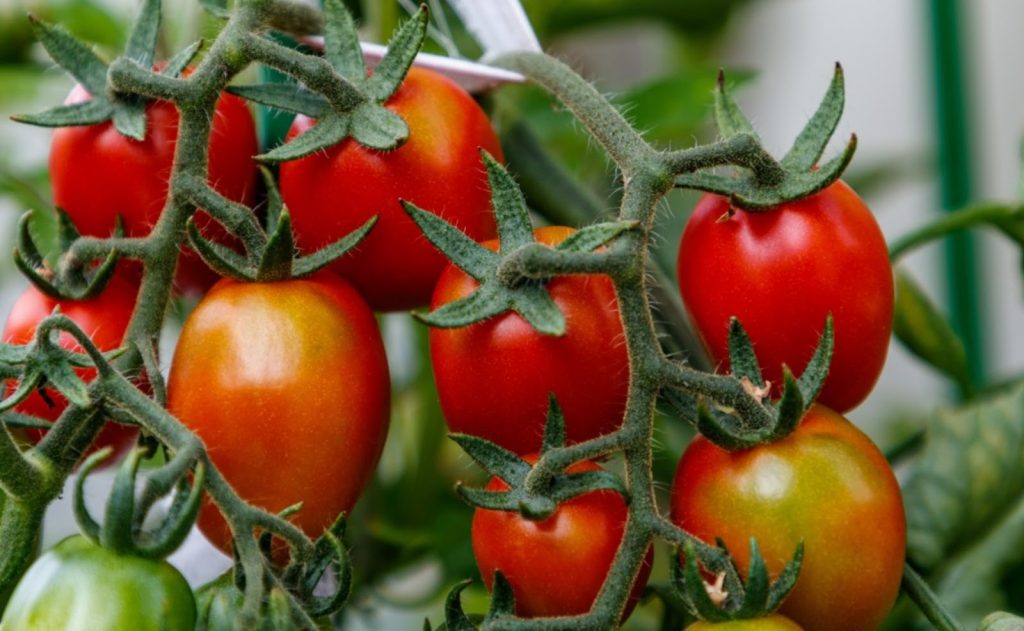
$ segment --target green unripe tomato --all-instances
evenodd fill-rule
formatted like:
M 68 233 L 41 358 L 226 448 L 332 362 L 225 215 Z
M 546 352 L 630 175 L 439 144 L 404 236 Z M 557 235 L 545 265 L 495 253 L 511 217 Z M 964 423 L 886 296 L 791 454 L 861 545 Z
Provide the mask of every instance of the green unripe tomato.
M 55 629 L 66 631 L 192 631 L 196 621 L 196 607 L 189 585 L 178 571 L 167 563 L 118 554 L 97 545 L 82 536 L 73 536 L 59 543 L 36 561 L 15 588 L 0 624 L 0 631 L 49 631 Z
M 703 621 L 696 622 L 687 627 L 685 631 L 804 631 L 801 627 L 788 618 L 777 614 L 759 618 L 721 622 L 715 623 Z

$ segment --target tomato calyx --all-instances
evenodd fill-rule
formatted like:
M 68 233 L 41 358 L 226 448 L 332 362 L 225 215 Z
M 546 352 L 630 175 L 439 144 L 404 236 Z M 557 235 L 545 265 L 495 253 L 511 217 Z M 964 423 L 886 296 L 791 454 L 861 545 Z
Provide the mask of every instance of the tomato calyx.
M 799 378 L 795 377 L 787 366 L 783 365 L 783 393 L 777 403 L 767 400 L 771 389 L 762 374 L 752 342 L 738 319 L 731 318 L 728 341 L 731 371 L 746 396 L 755 400 L 759 407 L 761 423 L 756 425 L 741 417 L 736 409 L 719 403 L 705 396 L 692 397 L 679 390 L 669 389 L 665 391 L 667 400 L 711 442 L 730 451 L 748 449 L 757 445 L 782 440 L 793 432 L 821 390 L 827 376 L 834 345 L 834 328 L 830 315 L 826 320 L 813 355 Z
M 348 137 L 369 148 L 381 150 L 391 150 L 405 142 L 410 131 L 402 117 L 382 106 L 399 87 L 421 46 L 427 27 L 427 8 L 423 6 L 399 28 L 389 43 L 387 52 L 372 74 L 368 77 L 353 18 L 341 0 L 327 0 L 324 7 L 326 25 L 324 57 L 333 71 L 333 77 L 317 86 L 307 81 L 309 88 L 286 84 L 270 84 L 233 87 L 227 91 L 253 102 L 289 112 L 306 115 L 317 120 L 314 126 L 294 139 L 258 157 L 261 161 L 276 162 L 296 159 L 333 146 Z M 261 41 L 260 47 L 270 45 Z
M 537 457 L 529 456 L 524 458 L 485 439 L 465 434 L 450 434 L 451 438 L 480 466 L 506 483 L 508 490 L 469 489 L 460 482 L 456 487 L 457 494 L 471 506 L 484 509 L 517 512 L 527 519 L 538 521 L 546 519 L 554 513 L 558 504 L 593 491 L 608 490 L 618 493 L 628 500 L 628 492 L 621 480 L 610 472 L 601 469 L 570 473 L 566 471 L 552 472 L 546 467 L 536 467 Z M 540 458 L 565 446 L 565 422 L 563 413 L 552 395 L 549 404 Z
M 590 266 L 592 251 L 611 242 L 624 233 L 639 227 L 635 220 L 594 224 L 577 231 L 552 249 L 536 242 L 522 191 L 508 172 L 493 156 L 481 149 L 481 156 L 487 171 L 499 237 L 499 247 L 497 253 L 476 242 L 457 228 L 435 214 L 419 208 L 407 200 L 402 200 L 403 208 L 429 240 L 457 266 L 479 283 L 479 287 L 466 297 L 446 304 L 428 313 L 414 312 L 416 318 L 432 327 L 457 328 L 494 317 L 507 311 L 515 311 L 540 333 L 557 336 L 564 335 L 566 328 L 565 318 L 546 289 L 544 279 L 559 273 L 584 273 L 579 268 L 586 267 L 588 273 L 599 273 L 600 265 Z M 554 258 L 545 262 L 552 270 L 533 271 L 524 266 L 529 255 L 540 255 Z
M 91 455 L 84 463 L 75 485 L 73 500 L 75 518 L 84 536 L 90 540 L 116 553 L 154 560 L 162 559 L 179 547 L 191 529 L 199 510 L 207 467 L 200 457 L 200 447 L 197 441 L 189 448 L 180 450 L 169 462 L 147 475 L 141 494 L 136 494 L 138 471 L 142 458 L 147 455 L 147 449 L 134 449 L 125 459 L 116 474 L 102 526 L 91 516 L 85 505 L 83 484 L 92 470 L 111 455 L 113 450 L 107 447 Z M 174 491 L 174 498 L 162 523 L 152 530 L 144 530 L 142 524 L 155 502 Z M 191 486 L 187 481 L 190 471 L 194 477 Z
M 727 89 L 724 72 L 719 73 L 715 96 L 715 118 L 724 141 L 734 144 L 737 157 L 733 163 L 746 169 L 749 173 L 725 176 L 703 170 L 676 176 L 674 186 L 719 194 L 728 197 L 731 205 L 750 212 L 767 211 L 783 203 L 810 196 L 836 181 L 851 161 L 857 145 L 856 135 L 852 135 L 841 154 L 821 166 L 817 164 L 836 128 L 844 107 L 844 77 L 841 65 L 836 63 L 832 81 L 818 109 L 805 126 L 786 155 L 778 161 L 765 151 L 751 123 Z
M 204 237 L 193 218 L 189 219 L 187 226 L 188 241 L 205 263 L 222 276 L 245 282 L 272 282 L 308 276 L 325 267 L 354 248 L 370 231 L 377 222 L 377 216 L 372 217 L 353 232 L 309 255 L 298 257 L 289 213 L 283 205 L 270 172 L 266 168 L 261 168 L 268 191 L 267 224 L 264 232 L 250 235 L 244 240 L 246 252 L 244 256 L 230 248 Z
M 79 103 L 58 106 L 40 113 L 15 116 L 14 121 L 48 127 L 60 127 L 93 125 L 111 120 L 119 133 L 138 142 L 146 138 L 146 99 L 134 94 L 122 94 L 109 87 L 107 78 L 109 66 L 87 46 L 61 27 L 50 25 L 30 15 L 35 34 L 55 62 L 66 70 L 85 88 L 92 98 Z M 160 0 L 146 0 L 129 36 L 123 58 L 144 68 L 153 67 L 160 22 Z M 198 45 L 193 45 L 172 59 L 159 73 L 169 79 L 178 77 L 198 51 Z
M 770 578 L 767 567 L 756 540 L 750 538 L 750 564 L 746 580 L 741 580 L 735 562 L 725 549 L 721 548 L 727 558 L 731 571 L 719 571 L 712 582 L 707 582 L 698 562 L 698 553 L 692 541 L 685 544 L 682 553 L 682 561 L 671 564 L 671 583 L 690 613 L 699 619 L 711 622 L 720 622 L 758 618 L 770 615 L 777 610 L 796 584 L 803 558 L 803 544 L 798 545 L 793 556 L 773 582 Z

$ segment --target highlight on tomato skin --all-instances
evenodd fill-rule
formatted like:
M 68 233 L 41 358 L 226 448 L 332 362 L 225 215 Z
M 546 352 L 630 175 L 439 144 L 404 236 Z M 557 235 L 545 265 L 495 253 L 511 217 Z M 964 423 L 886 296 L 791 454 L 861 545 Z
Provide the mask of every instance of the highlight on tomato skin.
M 622 496 L 613 491 L 601 490 L 584 494 L 560 504 L 551 516 L 541 521 L 531 521 L 518 513 L 476 508 L 472 523 L 472 546 L 480 573 L 488 590 L 492 589 L 495 570 L 500 570 L 511 586 L 515 599 L 516 615 L 523 617 L 562 616 L 584 614 L 590 610 L 603 584 L 622 539 L 628 511 Z M 653 560 L 653 548 L 648 549 L 622 615 L 622 621 L 627 619 L 637 604 L 649 577 Z M 566 472 L 573 473 L 601 470 L 601 466 L 585 460 L 572 466 Z M 487 490 L 495 491 L 508 490 L 508 485 L 496 476 L 487 485 Z M 525 457 L 528 462 L 536 462 L 536 454 Z
M 213 463 L 242 498 L 275 513 L 302 501 L 302 509 L 289 519 L 315 539 L 343 512 L 350 512 L 373 474 L 387 435 L 390 410 L 390 382 L 384 347 L 375 318 L 363 299 L 350 285 L 330 272 L 322 271 L 307 278 L 265 283 L 244 283 L 226 279 L 219 282 L 204 297 L 185 323 L 172 363 L 168 383 L 168 410 L 203 440 Z M 231 532 L 217 507 L 206 498 L 197 522 L 202 532 L 225 553 L 232 554 Z M 287 557 L 286 551 L 278 547 L 273 558 L 282 563 Z
M 179 125 L 179 115 L 174 103 L 154 99 L 146 106 L 146 139 L 140 142 L 121 135 L 110 121 L 94 125 L 58 128 L 54 130 L 49 159 L 50 178 L 54 205 L 65 210 L 81 233 L 88 236 L 107 237 L 113 233 L 119 216 L 129 237 L 146 236 L 158 221 L 166 201 Z M 253 156 L 259 153 L 255 122 L 246 102 L 239 97 L 224 92 L 218 99 L 214 114 L 209 147 L 209 180 L 214 189 L 231 201 L 252 207 L 258 199 L 257 166 Z M 185 243 L 182 249 L 175 280 L 176 289 L 185 293 L 202 293 L 219 279 Z M 195 217 L 205 236 L 227 244 L 234 242 L 219 224 L 200 211 Z M 65 104 L 79 103 L 92 98 L 81 85 L 75 85 Z
M 119 266 L 102 292 L 91 298 L 80 300 L 58 300 L 50 297 L 31 285 L 24 290 L 12 307 L 3 328 L 2 339 L 4 343 L 23 345 L 32 342 L 39 323 L 58 309 L 84 331 L 101 351 L 112 351 L 120 348 L 134 310 L 138 291 L 138 277 L 123 266 Z M 83 457 L 108 446 L 114 449 L 113 457 L 104 461 L 100 466 L 110 466 L 135 443 L 139 433 L 138 428 L 108 420 L 102 427 L 93 443 Z M 44 395 L 36 390 L 13 409 L 17 412 L 31 415 L 54 422 L 67 407 L 67 400 L 55 389 L 47 387 Z M 47 431 L 36 429 L 11 430 L 15 436 L 29 444 L 38 444 Z M 61 332 L 60 345 L 68 350 L 81 351 L 81 347 L 70 334 Z M 92 368 L 75 368 L 75 373 L 87 383 L 96 377 L 96 370 Z M 143 374 L 136 377 L 137 385 L 145 391 L 149 390 L 148 382 Z M 8 381 L 4 388 L 5 394 L 12 392 L 15 386 L 14 381 Z
M 479 152 L 482 148 L 502 162 L 501 145 L 484 111 L 464 90 L 445 76 L 415 66 L 385 105 L 404 119 L 409 129 L 408 141 L 388 153 L 369 149 L 349 138 L 326 150 L 280 165 L 281 198 L 290 210 L 298 248 L 310 252 L 350 233 L 376 214 L 379 222 L 354 252 L 333 263 L 331 268 L 355 286 L 375 311 L 407 310 L 428 304 L 437 279 L 449 261 L 425 237 L 400 206 L 401 199 L 439 215 L 477 241 L 495 238 L 496 231 L 486 174 Z M 293 138 L 315 124 L 306 116 L 297 116 L 287 138 Z
M 671 502 L 671 520 L 706 543 L 721 538 L 745 575 L 749 562 L 749 539 L 756 538 L 770 573 L 775 577 L 791 558 L 801 541 L 805 549 L 799 579 L 779 611 L 809 631 L 870 631 L 879 628 L 899 594 L 906 549 L 906 520 L 900 487 L 886 459 L 866 435 L 839 414 L 817 403 L 809 409 L 793 434 L 784 439 L 731 453 L 698 436 L 684 452 L 674 477 Z
M 442 409 L 449 430 L 483 437 L 521 455 L 540 450 L 549 398 L 553 393 L 564 413 L 568 443 L 579 442 L 615 431 L 622 423 L 628 391 L 629 363 L 614 285 L 606 275 L 558 276 L 547 283 L 547 291 L 566 318 L 567 330 L 562 337 L 540 334 L 523 317 L 511 312 L 461 328 L 430 328 L 430 356 Z M 467 296 L 479 285 L 455 265 L 449 265 L 439 280 L 430 306 L 434 309 Z M 541 244 L 556 245 L 576 231 L 556 225 L 535 229 L 535 237 Z M 497 251 L 498 241 L 488 241 L 482 245 Z
M 765 378 L 773 384 L 773 397 L 780 394 L 783 364 L 799 375 L 812 356 L 827 316 L 832 315 L 835 339 L 830 370 L 818 400 L 842 414 L 856 407 L 870 394 L 884 367 L 892 330 L 894 299 L 894 282 L 885 239 L 869 208 L 843 181 L 837 181 L 817 194 L 758 213 L 732 207 L 725 197 L 704 194 L 692 212 L 681 239 L 677 262 L 680 292 L 691 319 L 713 361 L 728 371 L 728 331 L 731 318 L 738 318 L 751 339 Z

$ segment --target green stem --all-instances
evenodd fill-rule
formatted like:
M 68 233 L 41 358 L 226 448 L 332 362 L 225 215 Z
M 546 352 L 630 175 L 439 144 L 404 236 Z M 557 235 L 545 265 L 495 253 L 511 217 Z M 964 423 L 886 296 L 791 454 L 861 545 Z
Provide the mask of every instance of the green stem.
M 992 225 L 997 227 L 1024 220 L 1024 207 L 999 204 L 979 204 L 945 214 L 925 226 L 899 238 L 890 244 L 889 253 L 891 261 L 895 262 L 915 249 L 938 239 L 981 225 Z
M 902 588 L 904 592 L 920 609 L 925 616 L 934 626 L 939 631 L 963 631 L 963 627 L 940 602 L 935 594 L 924 580 L 908 563 L 904 569 Z

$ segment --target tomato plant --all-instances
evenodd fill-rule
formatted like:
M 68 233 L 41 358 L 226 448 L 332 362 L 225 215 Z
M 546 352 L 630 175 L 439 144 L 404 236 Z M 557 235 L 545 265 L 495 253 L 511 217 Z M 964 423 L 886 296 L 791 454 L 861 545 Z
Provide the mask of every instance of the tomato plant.
M 424 238 L 402 209 L 398 200 L 408 200 L 455 223 L 477 241 L 494 237 L 495 229 L 486 179 L 478 151 L 481 147 L 501 159 L 501 147 L 485 113 L 465 91 L 447 78 L 429 70 L 413 68 L 385 106 L 402 116 L 410 129 L 407 142 L 389 153 L 368 149 L 349 138 L 332 148 L 281 165 L 280 192 L 291 213 L 298 246 L 311 251 L 352 232 L 375 214 L 379 222 L 354 254 L 334 263 L 332 268 L 352 283 L 376 311 L 404 310 L 426 304 L 447 259 Z M 315 121 L 299 115 L 288 134 L 290 139 L 311 127 Z
M 120 347 L 134 309 L 138 290 L 138 282 L 135 276 L 121 269 L 116 272 L 102 292 L 94 297 L 82 300 L 59 300 L 48 296 L 33 286 L 26 288 L 13 306 L 3 328 L 2 338 L 5 343 L 26 344 L 33 340 L 38 323 L 57 309 L 77 324 L 101 350 L 111 351 Z M 68 405 L 66 399 L 53 388 L 45 388 L 42 392 L 35 390 L 16 407 L 16 411 L 52 421 L 56 420 Z M 92 451 L 109 446 L 122 453 L 134 443 L 138 434 L 137 428 L 108 421 L 100 431 L 92 447 Z M 46 432 L 38 429 L 22 429 L 17 434 L 36 444 Z M 70 350 L 81 351 L 80 345 L 68 334 L 62 334 L 60 340 L 62 346 Z M 91 368 L 76 368 L 77 375 L 88 382 L 97 372 Z M 8 390 L 13 389 L 13 384 L 8 384 Z M 141 385 L 146 388 L 144 377 Z
M 628 513 L 623 497 L 612 491 L 593 491 L 562 503 L 551 516 L 540 521 L 529 520 L 517 513 L 479 508 L 475 511 L 472 526 L 472 545 L 479 569 L 486 586 L 491 590 L 495 571 L 500 569 L 514 592 L 517 616 L 529 617 L 573 615 L 588 612 L 602 586 L 622 538 Z M 628 618 L 639 599 L 650 573 L 653 551 L 649 549 L 634 583 L 622 619 Z M 585 461 L 568 468 L 568 473 L 600 470 L 597 464 Z M 500 491 L 509 488 L 504 481 L 496 477 L 487 484 L 487 490 Z M 534 462 L 535 456 L 526 459 Z
M 554 393 L 565 415 L 568 441 L 578 442 L 613 431 L 621 424 L 627 396 L 629 368 L 614 288 L 607 276 L 557 276 L 548 283 L 550 295 L 567 320 L 567 332 L 560 337 L 541 334 L 519 315 L 511 312 L 465 327 L 430 330 L 430 352 L 439 399 L 450 430 L 477 435 L 522 454 L 539 450 L 549 394 Z M 434 309 L 464 297 L 478 287 L 476 281 L 452 264 L 441 275 L 431 304 Z M 553 226 L 536 229 L 535 236 L 540 243 L 555 246 L 575 231 L 569 228 Z M 497 240 L 482 244 L 497 251 Z
M 906 523 L 899 485 L 884 457 L 866 435 L 840 415 L 818 404 L 808 411 L 793 434 L 783 440 L 731 453 L 698 436 L 681 458 L 673 483 L 672 518 L 677 524 L 708 543 L 721 538 L 743 569 L 749 561 L 748 540 L 755 536 L 771 573 L 779 572 L 802 541 L 806 550 L 797 584 L 780 611 L 810 631 L 861 631 L 879 628 L 899 592 L 906 542 Z
M 168 383 L 168 408 L 204 441 L 212 461 L 241 496 L 274 513 L 302 501 L 302 510 L 291 519 L 312 537 L 318 536 L 344 511 L 350 511 L 371 476 L 382 449 L 388 426 L 390 386 L 384 347 L 372 313 L 352 287 L 328 271 L 305 279 L 263 283 L 243 283 L 225 279 L 214 286 L 187 319 L 174 355 Z M 231 532 L 215 506 L 206 504 L 197 522 L 209 539 L 230 554 Z
M 88 126 L 58 128 L 54 131 L 49 161 L 54 204 L 66 211 L 82 234 L 104 237 L 114 232 L 116 217 L 121 216 L 127 236 L 144 236 L 155 225 L 165 205 L 179 125 L 179 114 L 173 102 L 154 100 L 146 107 L 146 138 L 140 142 L 122 135 L 110 121 Z M 217 191 L 232 201 L 251 206 L 256 198 L 256 164 L 252 157 L 259 152 L 253 118 L 245 102 L 237 97 L 222 93 L 217 102 L 209 144 L 209 180 Z M 184 248 L 175 282 L 182 291 L 202 291 L 209 287 L 217 278 L 190 249 Z M 91 95 L 80 85 L 76 85 L 65 102 L 70 105 L 88 100 Z M 225 237 L 220 225 L 208 219 L 200 223 L 210 236 Z
M 678 255 L 679 285 L 685 305 L 713 360 L 728 363 L 728 330 L 730 318 L 738 317 L 753 342 L 765 377 L 779 388 L 783 363 L 798 375 L 812 355 L 827 315 L 833 315 L 835 340 L 830 372 L 818 400 L 842 413 L 856 407 L 870 392 L 883 369 L 892 328 L 894 295 L 892 274 L 885 240 L 869 209 L 847 185 L 838 181 L 817 194 L 758 213 L 732 207 L 726 198 L 708 194 L 696 205 L 683 234 Z
M 778 614 L 759 618 L 727 621 L 714 623 L 703 621 L 695 622 L 687 627 L 685 631 L 802 631 L 801 627 L 788 618 Z
M 87 629 L 101 631 L 193 631 L 196 619 L 196 607 L 189 585 L 179 572 L 165 562 L 118 554 L 94 544 L 82 536 L 73 536 L 59 543 L 36 561 L 17 585 L 0 623 L 2 631 L 48 631 L 54 629 Z

